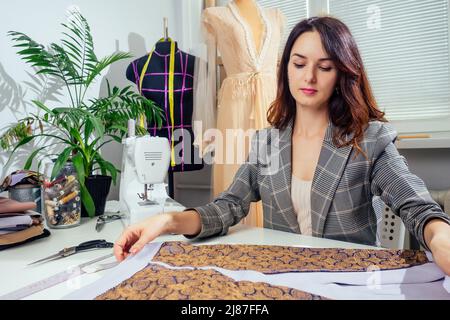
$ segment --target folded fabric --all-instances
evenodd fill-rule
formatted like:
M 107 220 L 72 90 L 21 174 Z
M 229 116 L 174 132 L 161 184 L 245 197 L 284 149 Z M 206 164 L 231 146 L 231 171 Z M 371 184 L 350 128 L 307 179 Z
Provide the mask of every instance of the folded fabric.
M 0 251 L 3 250 L 21 245 L 39 239 L 44 238 L 49 236 L 50 234 L 49 230 L 45 229 L 42 224 L 38 226 L 32 226 L 25 230 L 17 232 L 4 235 L 0 235 Z
M 0 186 L 0 192 L 6 191 L 10 188 L 15 187 L 22 185 L 29 185 L 38 186 L 42 184 L 44 180 L 43 175 L 37 172 L 29 170 L 19 170 L 12 173 L 6 177 Z
M 42 221 L 43 220 L 42 215 L 42 214 L 36 211 L 32 210 L 25 210 L 27 211 L 19 212 L 15 212 L 1 213 L 0 215 L 0 219 L 5 217 L 24 216 L 29 216 L 33 218 L 38 218 Z
M 2 235 L 15 232 L 21 231 L 26 229 L 30 227 L 26 225 L 21 225 L 19 226 L 5 228 L 1 228 L 0 231 L 0 235 Z
M 3 197 L 0 197 L 0 214 L 11 213 L 23 212 L 27 210 L 32 210 L 36 209 L 36 203 L 34 202 L 18 202 L 18 201 Z
M 30 238 L 34 237 L 43 233 L 44 227 L 42 224 L 37 226 L 32 226 L 26 229 L 21 231 L 0 236 L 0 245 L 6 245 L 24 241 Z
M 32 210 L 27 210 L 20 212 L 15 212 L 16 210 L 11 210 L 11 206 L 15 209 L 22 207 L 23 208 L 30 207 L 30 204 L 36 204 L 33 202 L 29 204 L 25 202 L 25 206 L 21 203 L 13 200 L 1 198 L 2 204 L 7 203 L 7 209 L 6 209 L 0 205 L 0 210 L 2 209 L 6 211 L 14 211 L 12 212 L 0 213 L 0 250 L 1 250 L 13 247 L 38 239 L 49 236 L 50 232 L 44 228 L 43 221 L 44 220 L 41 214 Z
M 4 217 L 0 217 L 0 230 L 6 228 L 10 228 L 18 226 L 22 226 L 24 225 L 29 226 L 33 223 L 33 219 L 31 217 L 26 215 L 22 216 L 18 215 L 20 216 Z

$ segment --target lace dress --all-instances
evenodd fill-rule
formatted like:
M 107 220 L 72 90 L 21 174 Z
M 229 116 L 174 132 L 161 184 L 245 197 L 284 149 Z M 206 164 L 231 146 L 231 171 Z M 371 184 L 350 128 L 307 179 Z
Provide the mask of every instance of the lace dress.
M 249 147 L 249 140 L 254 131 L 268 126 L 267 117 L 267 111 L 276 96 L 277 82 L 276 84 L 278 54 L 285 21 L 284 17 L 279 9 L 257 8 L 262 22 L 263 33 L 261 44 L 257 51 L 250 27 L 241 15 L 237 6 L 231 1 L 224 7 L 214 7 L 205 9 L 202 14 L 202 25 L 206 32 L 209 45 L 216 46 L 221 56 L 226 75 L 218 94 L 217 109 L 217 128 L 222 132 L 223 142 L 222 147 L 215 142 L 215 162 L 213 171 L 214 187 L 213 192 L 215 196 L 227 189 L 231 183 L 235 174 L 248 155 Z M 252 204 L 250 212 L 244 222 L 250 225 L 262 227 L 262 205 Z M 235 134 L 227 137 L 227 129 L 238 129 L 244 134 L 248 134 L 244 144 L 244 153 L 239 145 L 239 137 Z M 214 72 L 210 72 L 210 80 L 214 78 Z M 233 150 L 225 148 L 234 145 Z M 210 71 L 216 68 L 209 68 Z

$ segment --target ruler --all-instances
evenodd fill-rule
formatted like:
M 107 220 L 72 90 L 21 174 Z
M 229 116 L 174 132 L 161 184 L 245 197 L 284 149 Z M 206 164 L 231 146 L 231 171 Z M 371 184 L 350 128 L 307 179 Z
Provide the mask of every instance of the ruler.
M 22 299 L 33 294 L 54 286 L 81 275 L 88 272 L 83 270 L 83 268 L 92 264 L 111 257 L 114 255 L 112 253 L 107 255 L 103 256 L 79 265 L 70 269 L 56 274 L 44 279 L 40 280 L 4 295 L 0 296 L 0 300 L 17 300 Z

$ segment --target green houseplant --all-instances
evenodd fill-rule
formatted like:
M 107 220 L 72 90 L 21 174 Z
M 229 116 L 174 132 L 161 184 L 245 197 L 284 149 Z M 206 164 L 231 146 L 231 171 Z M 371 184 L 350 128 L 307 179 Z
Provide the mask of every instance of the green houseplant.
M 93 40 L 88 22 L 77 10 L 70 13 L 67 23 L 62 23 L 64 30 L 61 44 L 51 43 L 47 49 L 23 33 L 12 31 L 8 32 L 15 44 L 22 59 L 37 69 L 37 74 L 42 74 L 50 78 L 56 78 L 64 83 L 71 105 L 50 108 L 40 101 L 32 100 L 38 111 L 20 120 L 12 126 L 0 137 L 0 145 L 3 149 L 11 151 L 10 159 L 17 149 L 33 141 L 40 140 L 41 144 L 29 155 L 24 167 L 28 170 L 39 155 L 50 155 L 48 150 L 50 147 L 62 149 L 57 155 L 51 175 L 51 180 L 67 162 L 71 161 L 75 167 L 80 184 L 81 202 L 91 218 L 95 213 L 95 205 L 85 183 L 86 179 L 96 171 L 100 171 L 102 175 L 110 175 L 115 185 L 119 170 L 111 163 L 103 158 L 100 151 L 103 146 L 112 141 L 120 142 L 126 134 L 128 119 L 144 118 L 155 122 L 160 128 L 163 117 L 162 110 L 151 101 L 133 91 L 128 87 L 121 89 L 108 85 L 106 97 L 86 99 L 86 92 L 106 68 L 117 61 L 131 57 L 130 53 L 115 53 L 99 60 L 95 54 Z M 147 129 L 137 124 L 136 134 L 145 134 Z

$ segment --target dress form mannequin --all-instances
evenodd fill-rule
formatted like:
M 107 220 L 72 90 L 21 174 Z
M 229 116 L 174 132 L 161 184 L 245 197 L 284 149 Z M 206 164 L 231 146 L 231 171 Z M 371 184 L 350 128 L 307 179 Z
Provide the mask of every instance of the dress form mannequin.
M 156 124 L 152 122 L 147 122 L 147 129 L 150 135 L 168 138 L 173 148 L 171 165 L 169 167 L 169 180 L 170 196 L 173 197 L 173 172 L 201 170 L 203 166 L 203 162 L 192 144 L 194 140 L 192 129 L 194 66 L 196 57 L 179 50 L 176 41 L 174 45 L 173 96 L 173 105 L 170 104 L 170 73 L 171 47 L 172 39 L 162 39 L 157 42 L 149 60 L 149 54 L 134 60 L 128 67 L 126 73 L 127 79 L 135 83 L 142 95 L 151 100 L 162 109 L 165 116 L 161 129 L 157 128 Z
M 248 25 L 251 31 L 251 32 L 255 46 L 257 52 L 260 52 L 261 48 L 263 32 L 264 32 L 264 25 L 258 13 L 258 9 L 255 0 L 233 0 L 236 6 L 238 7 L 240 14 L 245 21 Z
M 202 14 L 202 26 L 208 42 L 208 48 L 216 47 L 220 54 L 226 76 L 217 95 L 217 128 L 222 134 L 223 140 L 214 145 L 215 159 L 213 170 L 213 195 L 216 196 L 227 189 L 230 185 L 237 171 L 248 155 L 248 143 L 243 142 L 245 150 L 240 147 L 242 140 L 238 135 L 242 131 L 249 139 L 255 131 L 269 126 L 267 119 L 267 110 L 275 98 L 277 84 L 276 80 L 278 55 L 285 22 L 285 18 L 279 9 L 270 8 L 261 8 L 255 0 L 232 0 L 223 7 L 207 7 Z M 248 225 L 262 227 L 264 223 L 261 202 L 252 204 L 249 213 L 242 222 Z M 208 70 L 212 71 L 217 70 L 213 60 L 208 55 Z M 225 146 L 233 147 L 234 155 L 228 156 L 232 153 Z M 226 134 L 231 131 L 237 134 L 233 137 Z M 214 71 L 210 77 L 215 76 Z

